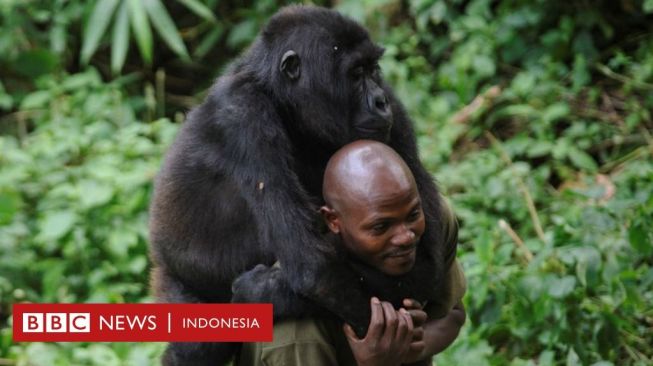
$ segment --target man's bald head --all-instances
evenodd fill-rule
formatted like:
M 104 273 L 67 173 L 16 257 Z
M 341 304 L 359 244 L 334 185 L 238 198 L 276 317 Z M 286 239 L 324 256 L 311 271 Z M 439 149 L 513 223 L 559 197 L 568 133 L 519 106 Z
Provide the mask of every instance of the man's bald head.
M 345 209 L 347 202 L 358 202 L 362 200 L 370 200 L 387 190 L 396 191 L 403 191 L 408 190 L 415 186 L 414 178 L 410 170 L 402 158 L 390 147 L 379 142 L 368 140 L 359 140 L 344 146 L 334 154 L 328 163 L 325 172 L 323 186 L 323 196 L 327 205 L 337 210 Z
M 375 141 L 361 140 L 347 145 L 333 155 L 327 166 L 324 177 L 323 194 L 326 203 L 320 210 L 330 231 L 340 237 L 343 245 L 352 256 L 386 274 L 394 276 L 404 274 L 414 266 L 416 259 L 416 248 L 425 229 L 425 221 L 420 198 L 413 175 L 401 157 L 388 146 Z

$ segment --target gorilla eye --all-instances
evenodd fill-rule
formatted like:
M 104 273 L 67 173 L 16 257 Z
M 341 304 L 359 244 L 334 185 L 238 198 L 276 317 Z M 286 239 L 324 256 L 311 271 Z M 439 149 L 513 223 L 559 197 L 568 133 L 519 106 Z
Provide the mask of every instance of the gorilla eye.
M 375 63 L 373 67 L 373 76 L 376 77 L 380 77 L 381 75 L 381 69 L 377 62 Z
M 365 70 L 363 66 L 356 66 L 352 71 L 352 75 L 355 79 L 359 79 L 363 77 L 365 73 Z

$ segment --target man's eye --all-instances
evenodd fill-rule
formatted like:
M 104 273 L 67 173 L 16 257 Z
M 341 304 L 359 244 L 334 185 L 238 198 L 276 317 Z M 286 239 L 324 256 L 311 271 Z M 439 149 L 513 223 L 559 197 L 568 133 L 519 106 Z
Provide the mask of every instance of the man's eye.
M 380 223 L 378 224 L 374 224 L 376 225 L 372 226 L 372 232 L 375 234 L 381 234 L 385 232 L 388 228 L 388 224 L 386 223 Z
M 420 210 L 416 210 L 412 212 L 411 212 L 409 216 L 408 215 L 408 220 L 411 222 L 413 222 L 417 220 L 421 217 L 421 213 Z

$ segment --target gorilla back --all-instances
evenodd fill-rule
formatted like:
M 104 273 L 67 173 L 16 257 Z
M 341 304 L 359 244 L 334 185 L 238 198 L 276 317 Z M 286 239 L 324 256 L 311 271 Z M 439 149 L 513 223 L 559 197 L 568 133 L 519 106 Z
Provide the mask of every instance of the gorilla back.
M 340 147 L 356 139 L 374 139 L 389 144 L 402 156 L 412 170 L 422 197 L 427 226 L 418 248 L 417 270 L 406 275 L 405 281 L 418 283 L 424 299 L 435 299 L 442 281 L 441 220 L 439 195 L 432 180 L 419 161 L 412 126 L 401 105 L 381 78 L 377 62 L 384 51 L 371 42 L 367 33 L 361 26 L 331 10 L 314 7 L 292 6 L 283 9 L 272 17 L 254 43 L 215 84 L 204 102 L 190 112 L 166 158 L 156 183 L 151 209 L 150 252 L 154 267 L 152 278 L 155 295 L 162 302 L 228 302 L 232 299 L 231 286 L 237 276 L 259 264 L 270 265 L 278 260 L 283 268 L 283 275 L 270 268 L 257 272 L 261 279 L 284 275 L 285 287 L 265 288 L 263 280 L 259 291 L 247 300 L 273 303 L 276 317 L 301 315 L 291 293 L 297 293 L 336 314 L 355 327 L 359 334 L 364 334 L 370 317 L 369 296 L 358 283 L 357 277 L 342 259 L 338 258 L 317 225 L 323 172 L 328 158 Z M 226 362 L 235 347 L 227 344 L 171 344 L 164 358 L 165 364 L 213 364 Z

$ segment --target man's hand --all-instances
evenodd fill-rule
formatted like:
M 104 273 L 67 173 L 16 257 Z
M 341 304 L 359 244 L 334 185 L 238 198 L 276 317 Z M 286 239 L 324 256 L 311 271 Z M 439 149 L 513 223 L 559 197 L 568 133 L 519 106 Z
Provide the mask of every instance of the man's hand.
M 413 337 L 410 344 L 409 351 L 405 356 L 403 363 L 412 363 L 427 357 L 428 355 L 424 353 L 426 344 L 423 338 L 424 336 L 424 327 L 423 327 L 427 320 L 427 314 L 423 310 L 423 305 L 416 300 L 412 299 L 403 299 L 403 305 L 411 317 L 414 326 L 413 333 Z
M 344 324 L 344 331 L 355 358 L 359 366 L 398 366 L 405 362 L 406 357 L 410 352 L 410 348 L 413 337 L 413 320 L 409 312 L 404 309 L 396 311 L 390 303 L 380 301 L 374 296 L 371 300 L 371 321 L 365 338 L 359 339 L 353 330 L 348 324 Z
M 449 346 L 456 338 L 461 328 L 465 321 L 466 316 L 463 304 L 459 302 L 453 307 L 445 317 L 437 319 L 427 319 L 427 314 L 422 310 L 423 306 L 417 301 L 410 299 L 405 299 L 403 304 L 408 310 L 412 318 L 415 325 L 415 329 L 414 333 L 418 334 L 421 329 L 421 339 L 418 341 L 414 340 L 411 344 L 411 352 L 409 352 L 403 362 L 408 363 L 426 359 L 440 352 Z M 421 351 L 417 352 L 418 348 Z

